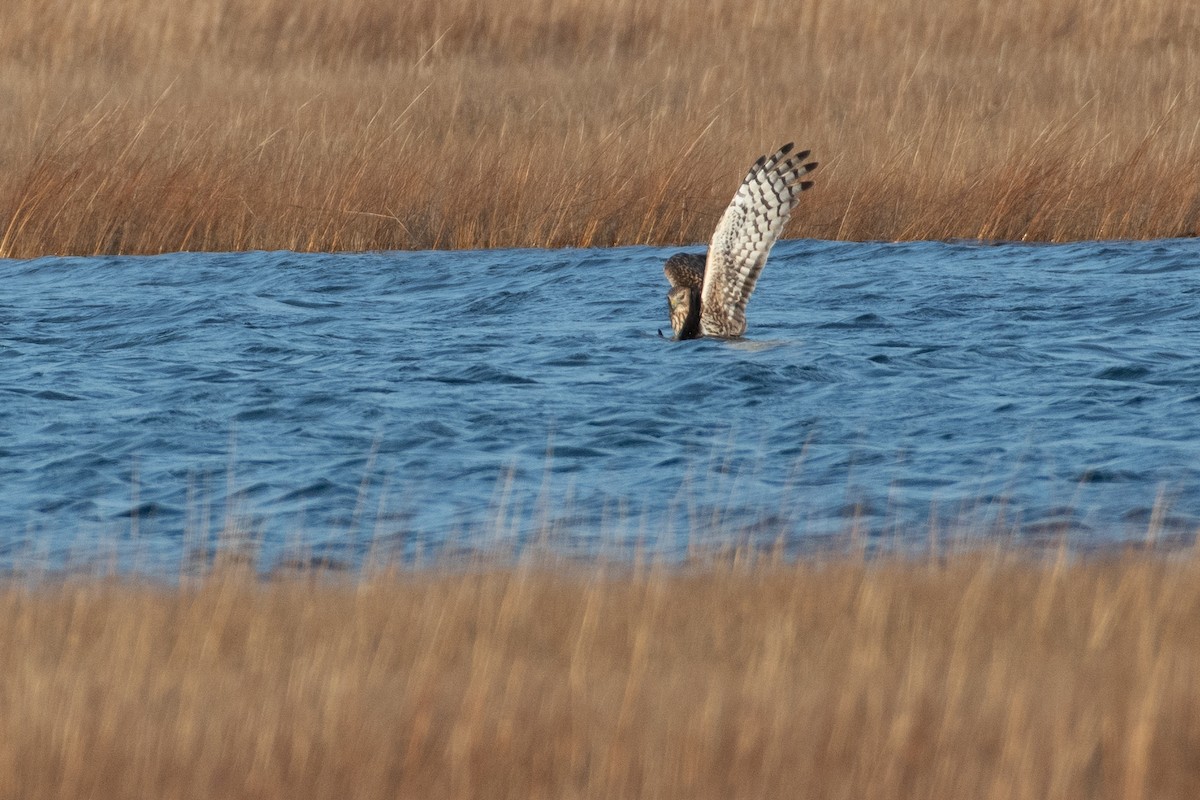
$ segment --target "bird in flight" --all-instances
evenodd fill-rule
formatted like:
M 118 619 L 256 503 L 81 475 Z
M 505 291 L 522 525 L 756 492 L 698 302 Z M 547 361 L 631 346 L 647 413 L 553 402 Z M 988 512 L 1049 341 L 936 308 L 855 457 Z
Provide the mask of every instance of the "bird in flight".
M 753 164 L 715 229 L 706 257 L 696 253 L 676 253 L 665 262 L 664 271 L 671 285 L 668 295 L 670 321 L 678 341 L 702 336 L 739 337 L 746 331 L 745 309 L 771 248 L 782 232 L 801 193 L 812 186 L 814 182 L 800 179 L 817 167 L 817 162 L 803 163 L 811 152 L 806 150 L 790 155 L 794 144 L 789 142 L 771 156 L 762 156 Z

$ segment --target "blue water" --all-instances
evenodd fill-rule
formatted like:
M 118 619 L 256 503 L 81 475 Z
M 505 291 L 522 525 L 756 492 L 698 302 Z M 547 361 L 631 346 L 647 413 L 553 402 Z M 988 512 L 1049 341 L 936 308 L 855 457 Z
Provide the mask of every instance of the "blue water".
M 797 546 L 856 527 L 867 540 L 925 540 L 933 530 L 1034 537 L 1066 530 L 1076 541 L 1100 543 L 1145 536 L 1157 501 L 1163 532 L 1190 533 L 1200 519 L 1200 240 L 1050 246 L 789 241 L 776 246 L 750 308 L 746 340 L 669 342 L 662 260 L 677 248 L 357 254 L 241 253 L 0 261 L 0 562 L 85 560 L 132 548 L 152 565 L 172 565 L 231 520 L 260 545 L 268 562 L 298 550 L 353 560 L 372 544 L 409 552 L 447 543 L 490 546 L 544 535 L 574 549 L 632 545 L 678 553 L 688 545 L 778 541 Z

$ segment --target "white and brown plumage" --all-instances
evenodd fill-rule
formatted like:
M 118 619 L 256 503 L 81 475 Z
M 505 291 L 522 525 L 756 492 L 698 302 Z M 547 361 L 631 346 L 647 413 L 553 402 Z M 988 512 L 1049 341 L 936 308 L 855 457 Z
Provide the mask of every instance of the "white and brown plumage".
M 811 153 L 807 150 L 789 156 L 794 143 L 788 143 L 771 156 L 762 156 L 752 166 L 714 231 L 707 255 L 679 253 L 666 260 L 664 271 L 672 287 L 668 293 L 671 324 L 677 339 L 689 339 L 701 336 L 740 337 L 746 330 L 745 309 L 771 248 L 782 232 L 801 193 L 812 186 L 812 181 L 800 179 L 818 166 L 816 162 L 802 163 Z

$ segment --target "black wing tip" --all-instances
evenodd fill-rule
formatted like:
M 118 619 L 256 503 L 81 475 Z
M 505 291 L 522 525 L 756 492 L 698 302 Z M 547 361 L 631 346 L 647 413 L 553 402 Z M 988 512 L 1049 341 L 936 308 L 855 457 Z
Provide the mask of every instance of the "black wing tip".
M 816 183 L 813 181 L 803 181 L 799 183 L 800 191 L 805 191 L 811 188 Z
M 781 173 L 792 171 L 798 174 L 803 174 L 816 168 L 818 162 L 814 161 L 800 165 L 803 161 L 811 155 L 811 150 L 807 149 L 793 154 L 785 158 L 781 158 L 791 146 L 790 142 L 785 148 L 780 150 L 772 159 L 774 168 Z

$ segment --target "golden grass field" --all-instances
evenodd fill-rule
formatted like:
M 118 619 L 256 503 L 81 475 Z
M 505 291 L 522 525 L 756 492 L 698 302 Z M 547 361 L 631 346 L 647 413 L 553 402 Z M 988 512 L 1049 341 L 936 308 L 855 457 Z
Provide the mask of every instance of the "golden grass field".
M 994 0 L 663 0 L 187 0 L 8 0 L 0 52 L 0 256 L 248 249 L 343 250 L 388 248 L 545 247 L 704 241 L 752 159 L 793 138 L 823 163 L 787 235 L 845 239 L 983 238 L 1049 240 L 1186 236 L 1200 234 L 1200 9 L 1193 0 Z
M 0 586 L 0 796 L 27 798 L 766 798 L 1107 798 L 1160 800 L 1200 797 L 1200 555 L 1191 553 L 1032 557 L 998 550 L 938 558 L 718 559 L 681 568 L 538 562 L 341 576 L 296 576 L 265 582 L 232 568 L 175 587 L 93 578 Z

